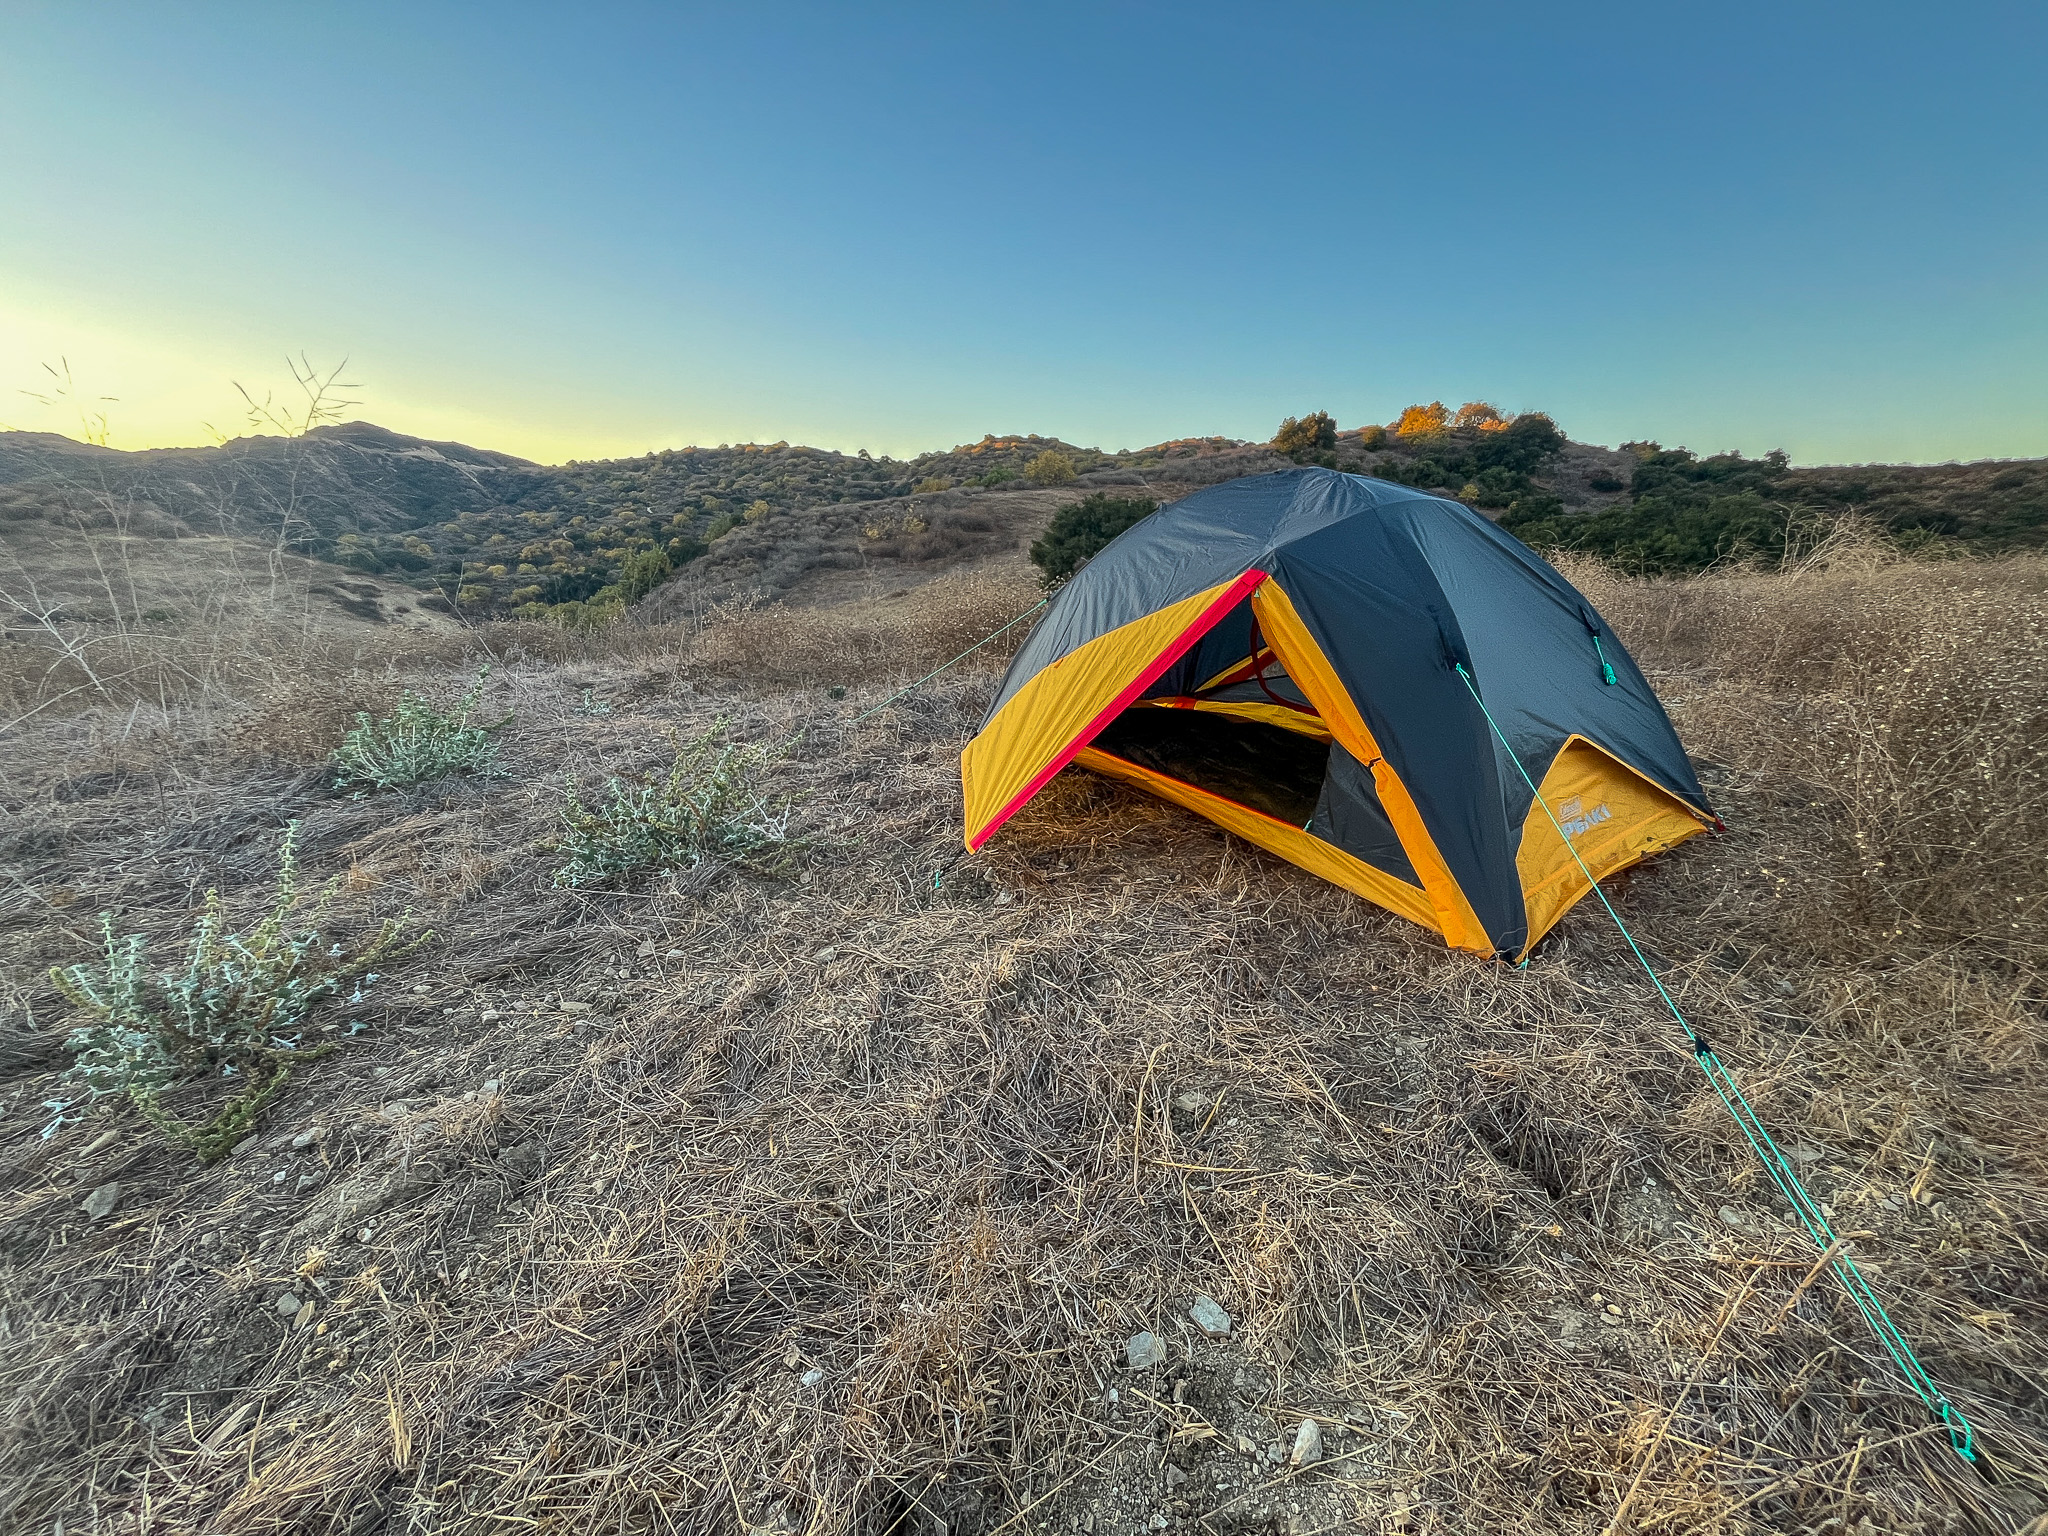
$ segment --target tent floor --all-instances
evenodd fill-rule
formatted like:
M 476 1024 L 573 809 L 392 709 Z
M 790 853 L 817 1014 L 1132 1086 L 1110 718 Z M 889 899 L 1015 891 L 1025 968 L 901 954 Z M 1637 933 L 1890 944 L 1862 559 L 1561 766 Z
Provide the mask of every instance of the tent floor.
M 1092 747 L 1301 828 L 1312 818 L 1318 805 L 1330 750 L 1329 744 L 1291 731 L 1218 713 L 1186 709 L 1138 708 L 1125 711 L 1094 739 Z

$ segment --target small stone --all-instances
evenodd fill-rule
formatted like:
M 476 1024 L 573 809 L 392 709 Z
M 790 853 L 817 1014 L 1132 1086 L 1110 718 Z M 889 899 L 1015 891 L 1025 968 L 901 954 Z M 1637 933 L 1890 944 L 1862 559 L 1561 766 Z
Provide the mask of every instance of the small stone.
M 415 985 L 411 990 L 416 995 L 424 995 L 430 991 L 429 985 L 425 983 L 421 983 Z
M 274 1184 L 280 1184 L 288 1177 L 290 1170 L 287 1168 L 281 1168 L 272 1175 L 272 1180 Z
M 1786 1157 L 1797 1163 L 1808 1164 L 1820 1161 L 1825 1156 L 1821 1150 L 1805 1144 L 1796 1144 L 1784 1149 Z
M 1232 1325 L 1231 1317 L 1214 1299 L 1206 1295 L 1198 1295 L 1188 1314 L 1210 1339 L 1229 1337 Z
M 381 1065 L 372 1068 L 373 1075 L 380 1078 L 386 1078 L 392 1075 L 393 1069 L 387 1065 Z
M 395 1099 L 382 1106 L 379 1111 L 380 1116 L 389 1121 L 398 1121 L 411 1112 L 412 1104 L 406 1099 Z
M 836 947 L 827 947 L 818 951 L 814 957 L 816 963 L 823 964 L 830 963 L 838 958 L 838 952 Z
M 260 1140 L 259 1136 L 254 1133 L 235 1144 L 231 1151 L 231 1156 L 241 1156 L 255 1150 Z
M 593 1012 L 593 1005 L 586 1002 L 564 1000 L 560 1005 L 560 1011 L 565 1014 L 573 1016 L 580 1016 L 587 1015 Z
M 1211 1100 L 1208 1095 L 1199 1091 L 1189 1091 L 1178 1095 L 1175 1101 L 1176 1106 L 1184 1113 L 1190 1115 L 1199 1114 L 1209 1107 Z
M 1126 1348 L 1127 1362 L 1130 1368 L 1136 1370 L 1148 1369 L 1164 1364 L 1168 1358 L 1165 1344 L 1152 1332 L 1142 1332 L 1127 1339 Z
M 1590 1304 L 1597 1306 L 1604 1304 L 1606 1300 L 1604 1294 L 1596 1291 L 1589 1298 Z
M 1166 1486 L 1170 1488 L 1187 1481 L 1187 1475 L 1177 1466 L 1168 1461 L 1164 1469 L 1164 1481 Z
M 1304 1417 L 1296 1431 L 1289 1460 L 1291 1465 L 1297 1468 L 1308 1466 L 1320 1460 L 1323 1454 L 1322 1436 L 1318 1425 L 1314 1419 Z
M 360 1230 L 358 1237 L 358 1241 L 367 1245 L 372 1240 L 373 1234 L 372 1228 L 365 1227 Z
M 1721 1218 L 1728 1226 L 1738 1229 L 1746 1228 L 1748 1224 L 1747 1220 L 1742 1213 L 1732 1206 L 1725 1205 L 1720 1208 L 1719 1214 Z
M 814 1366 L 804 1372 L 800 1378 L 800 1384 L 807 1389 L 819 1386 L 825 1380 L 825 1372 L 820 1368 Z
M 497 1095 L 501 1090 L 501 1079 L 486 1079 L 482 1086 L 482 1092 L 486 1095 Z
M 295 1317 L 303 1303 L 301 1298 L 295 1293 L 287 1291 L 279 1294 L 274 1303 L 276 1309 L 282 1316 Z
M 656 952 L 656 943 L 650 939 L 638 945 L 635 952 L 638 958 L 652 958 Z
M 1611 1303 L 1606 1305 L 1605 1310 L 1607 1314 L 1618 1318 L 1623 1315 L 1621 1308 L 1617 1305 Z
M 1605 1326 L 1616 1327 L 1620 1326 L 1621 1321 L 1620 1317 L 1602 1313 L 1597 1315 L 1599 1322 Z
M 685 957 L 685 951 L 679 948 L 672 948 L 664 952 L 664 958 L 671 959 L 680 959 Z
M 484 1024 L 493 1024 L 501 1021 L 505 1016 L 501 1011 L 494 1009 L 484 1009 L 480 1015 L 480 1022 Z
M 218 1241 L 216 1234 L 209 1232 L 201 1235 L 198 1239 L 198 1246 L 203 1249 L 212 1248 Z
M 301 1132 L 293 1137 L 290 1144 L 294 1150 L 304 1150 L 318 1143 L 324 1136 L 324 1130 L 319 1127 L 313 1127 Z
M 296 1183 L 296 1193 L 303 1194 L 321 1182 L 321 1175 L 317 1173 L 310 1173 L 300 1176 Z
M 120 1132 L 116 1129 L 110 1129 L 103 1132 L 81 1149 L 81 1155 L 91 1156 L 112 1145 L 120 1139 Z
M 1789 998 L 1797 995 L 1797 988 L 1789 981 L 1781 978 L 1774 981 L 1775 988 L 1780 995 Z
M 103 1220 L 115 1210 L 119 1203 L 122 1191 L 119 1182 L 111 1181 L 93 1188 L 80 1207 L 90 1220 Z

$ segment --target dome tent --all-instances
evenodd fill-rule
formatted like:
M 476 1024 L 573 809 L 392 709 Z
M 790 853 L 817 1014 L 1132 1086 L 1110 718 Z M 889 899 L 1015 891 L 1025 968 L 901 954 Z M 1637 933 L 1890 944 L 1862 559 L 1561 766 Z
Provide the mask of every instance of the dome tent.
M 1547 562 L 1467 506 L 1398 485 L 1317 468 L 1228 481 L 1165 507 L 1113 540 L 1060 591 L 1023 645 L 962 761 L 967 846 L 977 850 L 1063 768 L 1074 762 L 1182 805 L 1316 874 L 1440 933 L 1451 946 L 1488 955 L 1523 955 L 1599 879 L 1716 823 L 1661 703 L 1589 602 Z M 1549 810 L 1535 803 L 1521 766 L 1537 781 Z

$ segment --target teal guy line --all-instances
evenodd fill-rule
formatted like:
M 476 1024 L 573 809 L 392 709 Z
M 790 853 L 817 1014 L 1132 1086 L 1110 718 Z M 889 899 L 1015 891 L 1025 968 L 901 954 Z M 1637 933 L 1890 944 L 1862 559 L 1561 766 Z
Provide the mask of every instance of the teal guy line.
M 1577 850 L 1486 705 L 1465 665 L 1454 666 L 1509 758 L 1557 830 L 1566 847 L 1691 1045 L 1693 1056 L 1772 1179 L 1915 1395 L 1946 1427 L 1952 1448 L 1964 1461 L 1976 1462 L 1974 1429 L 1926 1369 L 1901 1330 L 1895 1324 L 1788 1159 L 1766 1129 L 1723 1062 L 1687 1020 Z
M 1051 601 L 1051 593 L 1038 602 L 968 648 L 922 677 L 902 688 L 856 718 L 850 724 L 858 725 L 945 671 L 1035 613 Z

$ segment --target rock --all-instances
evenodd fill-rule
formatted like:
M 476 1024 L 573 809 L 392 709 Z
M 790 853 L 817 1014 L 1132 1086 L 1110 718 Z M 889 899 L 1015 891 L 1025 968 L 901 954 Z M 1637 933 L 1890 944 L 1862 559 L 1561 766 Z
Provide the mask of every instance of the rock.
M 1731 1206 L 1725 1205 L 1720 1208 L 1719 1214 L 1724 1222 L 1729 1226 L 1738 1230 L 1746 1228 L 1749 1224 L 1743 1213 Z
M 1617 1305 L 1610 1303 L 1604 1308 L 1607 1314 L 1618 1318 L 1623 1315 L 1621 1308 Z
M 112 1145 L 120 1139 L 120 1132 L 116 1129 L 109 1129 L 102 1133 L 81 1149 L 81 1155 L 88 1156 L 94 1155 Z
M 829 964 L 838 958 L 838 952 L 836 947 L 826 947 L 817 952 L 814 958 L 817 964 Z
M 410 1113 L 412 1109 L 411 1102 L 403 1098 L 390 1101 L 380 1108 L 379 1115 L 388 1121 L 398 1121 Z
M 1172 1488 L 1187 1480 L 1187 1475 L 1177 1466 L 1168 1461 L 1164 1468 L 1164 1482 L 1167 1487 Z
M 292 1138 L 290 1145 L 295 1150 L 304 1150 L 318 1143 L 324 1136 L 324 1128 L 313 1127 L 299 1133 Z
M 1797 996 L 1797 989 L 1794 984 L 1780 977 L 1774 983 L 1776 991 L 1782 996 L 1788 998 Z
M 813 1367 L 804 1372 L 800 1378 L 800 1384 L 807 1389 L 819 1386 L 825 1380 L 825 1373 L 821 1368 Z
M 296 1193 L 303 1194 L 315 1187 L 321 1182 L 321 1175 L 317 1173 L 310 1173 L 300 1176 L 296 1183 Z
M 482 1092 L 486 1095 L 497 1095 L 501 1090 L 501 1080 L 494 1078 L 485 1080 L 482 1086 Z
M 1126 1348 L 1127 1362 L 1130 1368 L 1136 1370 L 1148 1369 L 1164 1364 L 1168 1357 L 1165 1345 L 1158 1337 L 1150 1332 L 1142 1332 L 1127 1339 Z
M 573 1016 L 589 1015 L 594 1011 L 594 1007 L 591 1003 L 565 1000 L 560 1005 L 560 1011 L 565 1014 Z
M 502 1021 L 505 1016 L 501 1011 L 494 1009 L 484 1009 L 480 1015 L 480 1022 L 484 1024 L 492 1024 Z
M 285 1291 L 276 1297 L 274 1303 L 276 1310 L 285 1317 L 295 1317 L 303 1303 L 301 1298 L 295 1292 Z
M 1297 1428 L 1289 1460 L 1291 1465 L 1297 1468 L 1308 1466 L 1320 1460 L 1323 1454 L 1323 1444 L 1320 1429 L 1315 1420 L 1305 1417 Z
M 290 1171 L 289 1168 L 279 1168 L 272 1176 L 272 1180 L 274 1184 L 281 1184 L 288 1176 Z
M 1825 1156 L 1821 1150 L 1805 1144 L 1796 1144 L 1783 1149 L 1787 1158 L 1796 1163 L 1808 1164 L 1820 1161 Z
M 1199 1091 L 1189 1091 L 1178 1095 L 1174 1101 L 1176 1106 L 1184 1113 L 1190 1115 L 1200 1114 L 1209 1107 L 1212 1101 L 1208 1095 Z
M 80 1207 L 90 1220 L 103 1220 L 115 1210 L 119 1203 L 122 1191 L 119 1182 L 109 1181 L 98 1186 L 89 1193 Z
M 231 1151 L 230 1156 L 241 1156 L 253 1151 L 257 1148 L 260 1138 L 257 1134 L 252 1134 L 235 1144 Z
M 1188 1314 L 1210 1339 L 1229 1337 L 1232 1325 L 1232 1318 L 1214 1299 L 1206 1295 L 1198 1295 Z
M 430 989 L 429 985 L 425 983 L 421 983 L 415 985 L 411 990 L 416 995 L 422 995 L 428 993 Z
M 656 943 L 650 939 L 638 945 L 635 952 L 638 958 L 652 958 L 656 952 Z

